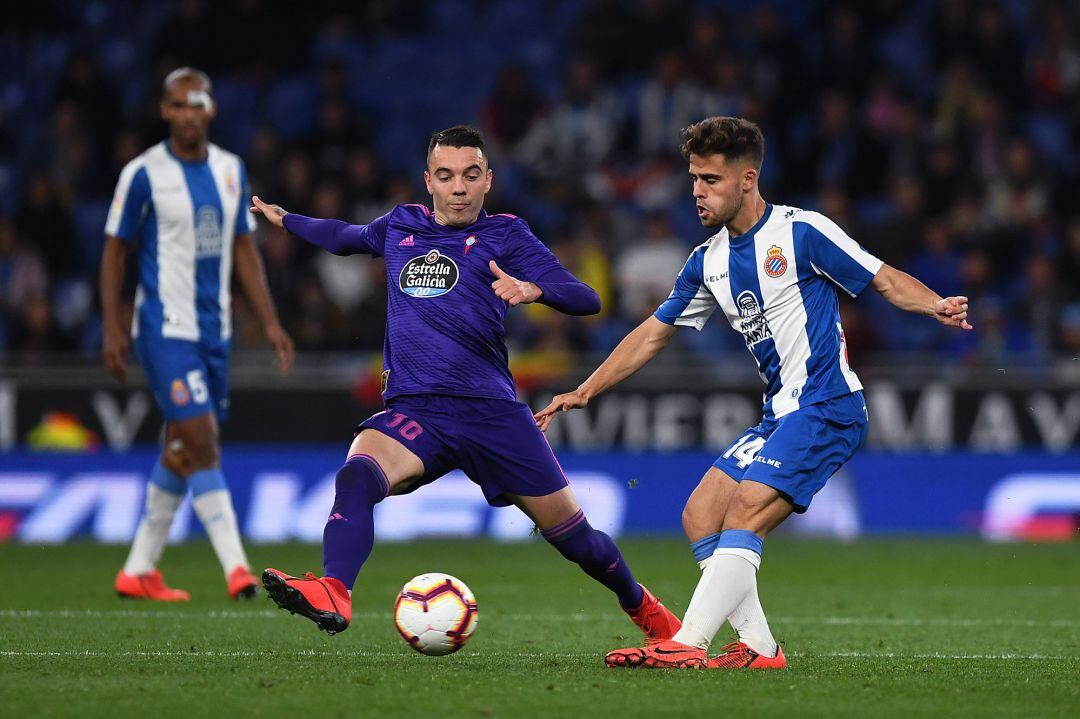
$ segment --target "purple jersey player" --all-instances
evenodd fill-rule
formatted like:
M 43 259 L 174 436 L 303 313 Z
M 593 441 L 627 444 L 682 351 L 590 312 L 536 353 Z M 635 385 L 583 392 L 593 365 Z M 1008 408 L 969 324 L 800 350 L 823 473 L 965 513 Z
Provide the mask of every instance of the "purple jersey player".
M 516 304 L 540 302 L 572 316 L 594 314 L 601 308 L 597 294 L 567 271 L 521 219 L 509 214 L 487 214 L 481 207 L 493 181 L 481 134 L 469 127 L 455 126 L 430 137 L 424 178 L 434 206 L 400 205 L 365 226 L 300 216 L 253 198 L 253 211 L 294 234 L 337 255 L 366 254 L 385 257 L 389 298 L 384 351 L 383 392 L 386 409 L 359 424 L 344 466 L 337 473 L 335 502 L 324 531 L 324 576 L 293 577 L 271 568 L 262 573 L 264 585 L 277 605 L 306 616 L 331 635 L 348 628 L 353 584 L 373 545 L 373 507 L 388 495 L 406 493 L 459 468 L 480 486 L 488 502 L 496 506 L 517 505 L 563 555 L 616 594 L 621 606 L 651 640 L 669 639 L 679 627 L 678 619 L 635 580 L 614 542 L 587 522 L 562 470 L 527 406 L 517 401 L 503 337 L 505 311 Z

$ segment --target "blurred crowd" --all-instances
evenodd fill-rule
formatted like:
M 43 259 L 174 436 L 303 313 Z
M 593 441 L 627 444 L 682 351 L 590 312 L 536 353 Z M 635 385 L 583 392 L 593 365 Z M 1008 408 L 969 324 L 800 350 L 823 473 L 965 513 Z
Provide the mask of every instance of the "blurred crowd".
M 939 293 L 969 295 L 975 333 L 946 332 L 925 319 L 902 315 L 870 293 L 843 306 L 852 355 L 922 353 L 951 364 L 1039 366 L 1080 353 L 1080 154 L 1080 11 L 1075 3 L 965 0 L 747 3 L 730 0 L 471 0 L 332 2 L 305 9 L 288 2 L 183 0 L 176 3 L 97 1 L 24 3 L 9 9 L 0 37 L 0 348 L 8 360 L 61 350 L 93 358 L 100 345 L 96 279 L 104 221 L 120 167 L 167 132 L 156 110 L 162 77 L 180 64 L 196 65 L 212 75 L 218 110 L 211 138 L 245 158 L 255 192 L 291 211 L 363 223 L 401 202 L 424 201 L 423 152 L 429 132 L 464 120 L 485 130 L 496 181 L 488 209 L 522 215 L 571 270 L 599 291 L 604 313 L 582 322 L 536 307 L 508 314 L 513 348 L 560 353 L 606 352 L 666 296 L 689 251 L 708 236 L 697 220 L 677 139 L 679 128 L 710 114 L 740 115 L 760 123 L 767 139 L 762 185 L 766 200 L 823 211 L 877 256 L 921 278 Z M 302 350 L 378 350 L 382 342 L 385 280 L 379 260 L 332 257 L 264 226 L 258 231 L 270 284 L 285 325 Z M 744 351 L 740 339 L 716 317 L 703 333 L 680 332 L 679 347 L 690 356 Z M 237 294 L 236 347 L 258 346 L 262 335 Z

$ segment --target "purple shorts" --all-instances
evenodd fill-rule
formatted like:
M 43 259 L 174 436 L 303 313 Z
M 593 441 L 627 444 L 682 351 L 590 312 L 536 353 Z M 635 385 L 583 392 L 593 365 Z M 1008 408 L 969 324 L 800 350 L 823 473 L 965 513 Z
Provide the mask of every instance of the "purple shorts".
M 506 506 L 512 503 L 503 495 L 544 496 L 561 490 L 569 484 L 543 433 L 536 427 L 531 409 L 526 405 L 512 400 L 429 395 L 412 395 L 392 398 L 384 411 L 374 415 L 357 426 L 356 430 L 374 429 L 400 442 L 422 461 L 425 469 L 423 476 L 411 489 L 432 482 L 452 470 L 460 469 L 481 488 L 488 503 L 494 506 Z

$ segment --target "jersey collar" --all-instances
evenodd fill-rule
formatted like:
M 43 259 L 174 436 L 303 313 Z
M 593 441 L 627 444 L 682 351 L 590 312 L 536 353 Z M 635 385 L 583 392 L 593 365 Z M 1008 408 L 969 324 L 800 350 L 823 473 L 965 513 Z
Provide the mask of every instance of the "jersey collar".
M 740 242 L 746 240 L 752 239 L 755 234 L 770 218 L 773 207 L 771 203 L 766 203 L 766 207 L 760 219 L 748 230 L 741 235 L 729 237 L 729 242 Z

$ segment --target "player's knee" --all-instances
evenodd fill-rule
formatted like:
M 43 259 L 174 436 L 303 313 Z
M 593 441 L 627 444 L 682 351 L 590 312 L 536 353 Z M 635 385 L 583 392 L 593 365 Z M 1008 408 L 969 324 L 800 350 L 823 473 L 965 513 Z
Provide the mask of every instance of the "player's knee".
M 185 477 L 192 472 L 185 455 L 179 443 L 171 443 L 162 454 L 162 463 L 167 470 L 180 477 Z
M 685 534 L 690 540 L 694 541 L 717 531 L 718 518 L 708 514 L 704 508 L 693 502 L 693 497 L 682 510 L 682 524 Z
M 193 471 L 217 466 L 220 461 L 220 449 L 216 436 L 204 436 L 188 438 L 183 441 L 183 452 L 186 465 Z
M 366 494 L 371 504 L 377 504 L 389 494 L 390 486 L 384 471 L 375 459 L 367 455 L 354 455 L 348 459 L 338 471 L 335 480 L 335 490 L 338 495 L 353 493 Z

